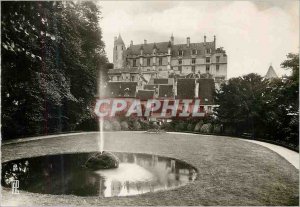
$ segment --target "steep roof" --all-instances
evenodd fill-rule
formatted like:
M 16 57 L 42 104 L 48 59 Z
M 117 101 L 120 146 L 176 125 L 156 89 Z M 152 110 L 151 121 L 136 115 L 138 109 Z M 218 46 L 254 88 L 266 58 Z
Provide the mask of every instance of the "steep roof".
M 265 78 L 270 79 L 274 78 L 278 78 L 278 77 L 273 67 L 272 66 L 271 64 L 265 76 Z
M 112 98 L 115 97 L 135 97 L 136 90 L 137 84 L 137 82 L 108 82 L 107 87 L 107 91 L 106 89 L 107 96 Z
M 146 100 L 155 98 L 154 97 L 155 91 L 153 90 L 138 90 L 136 97 L 137 98 L 141 100 Z
M 157 95 L 161 98 L 174 98 L 173 87 L 173 85 L 159 85 L 159 95 Z
M 116 41 L 116 44 L 120 44 L 124 45 L 124 43 L 122 39 L 120 33 Z
M 212 79 L 198 79 L 199 86 L 198 95 L 199 99 L 200 97 L 200 101 L 201 105 L 212 105 L 214 102 L 214 97 L 215 87 L 214 80 Z
M 195 96 L 195 91 L 194 93 L 195 85 L 195 79 L 193 78 L 178 78 L 177 81 L 177 98 L 180 99 L 193 99 Z
M 143 53 L 146 54 L 152 54 L 153 52 L 154 47 L 156 47 L 156 53 L 168 53 L 168 48 L 169 42 L 160 42 L 158 43 L 149 43 L 145 44 L 131 45 L 127 48 L 126 53 L 128 55 L 140 55 L 140 51 L 142 47 L 143 50 Z

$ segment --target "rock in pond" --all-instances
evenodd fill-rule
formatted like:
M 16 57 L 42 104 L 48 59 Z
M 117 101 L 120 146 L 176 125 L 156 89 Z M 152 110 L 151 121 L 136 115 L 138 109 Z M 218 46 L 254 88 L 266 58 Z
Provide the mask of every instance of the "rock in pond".
M 86 167 L 93 170 L 108 169 L 114 168 L 118 168 L 119 164 L 119 160 L 116 156 L 109 152 L 105 152 L 105 151 L 101 153 L 100 152 L 95 154 L 88 159 L 85 164 Z

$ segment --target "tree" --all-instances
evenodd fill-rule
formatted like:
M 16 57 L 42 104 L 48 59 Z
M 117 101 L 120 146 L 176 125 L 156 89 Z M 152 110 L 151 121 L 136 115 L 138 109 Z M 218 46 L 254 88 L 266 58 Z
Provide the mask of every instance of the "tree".
M 74 130 L 77 125 L 92 117 L 91 108 L 97 89 L 98 70 L 107 64 L 101 30 L 99 26 L 100 12 L 93 2 L 44 2 L 1 2 L 2 10 L 1 18 L 2 40 L 1 46 L 2 54 L 2 75 L 1 79 L 2 85 L 2 134 L 4 139 L 39 134 L 45 134 L 70 130 Z
M 264 93 L 263 93 L 267 83 L 261 76 L 252 73 L 241 77 L 229 79 L 228 84 L 222 84 L 220 91 L 217 92 L 215 100 L 218 106 L 215 110 L 215 114 L 218 118 L 219 121 L 225 125 L 225 127 L 231 127 L 235 128 L 235 133 L 239 134 L 243 132 L 251 132 L 254 136 L 258 131 L 259 127 L 257 126 L 261 125 L 261 119 L 260 114 L 263 109 L 261 104 L 263 100 Z

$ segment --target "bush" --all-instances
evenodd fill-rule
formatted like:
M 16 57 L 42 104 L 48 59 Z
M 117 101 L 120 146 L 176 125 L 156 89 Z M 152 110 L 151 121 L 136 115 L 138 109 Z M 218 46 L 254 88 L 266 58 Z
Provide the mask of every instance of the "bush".
M 203 124 L 200 130 L 201 133 L 210 133 L 212 129 L 212 125 L 209 123 L 205 124 Z
M 234 135 L 235 133 L 235 131 L 233 127 L 228 126 L 226 127 L 225 128 L 224 133 L 228 135 Z
M 122 121 L 120 125 L 121 125 L 121 129 L 124 130 L 128 130 L 129 128 L 128 123 L 126 121 Z
M 215 124 L 213 128 L 213 133 L 218 134 L 222 133 L 221 132 L 221 126 L 217 124 Z
M 149 130 L 147 129 L 151 128 L 149 121 L 145 120 L 140 120 L 139 122 L 141 126 L 141 129 L 144 130 Z
M 195 126 L 194 129 L 195 132 L 200 132 L 200 130 L 203 124 L 203 121 L 198 122 Z
M 121 129 L 121 126 L 119 122 L 117 120 L 113 120 L 115 121 L 112 121 L 112 124 L 111 122 L 113 130 L 118 131 L 122 130 Z
M 163 122 L 162 126 L 161 124 L 161 129 L 167 130 L 170 131 L 174 130 L 173 125 L 171 123 L 167 122 Z
M 133 124 L 133 130 L 141 130 L 141 128 L 142 128 L 140 123 L 138 121 L 134 121 Z
M 194 124 L 190 123 L 187 125 L 187 131 L 193 131 L 194 127 Z
M 103 124 L 103 129 L 106 131 L 111 131 L 112 129 L 112 124 L 109 122 L 111 121 L 105 120 Z
M 175 126 L 175 130 L 178 131 L 185 131 L 187 126 L 187 124 L 183 122 L 179 122 L 181 123 L 177 123 Z

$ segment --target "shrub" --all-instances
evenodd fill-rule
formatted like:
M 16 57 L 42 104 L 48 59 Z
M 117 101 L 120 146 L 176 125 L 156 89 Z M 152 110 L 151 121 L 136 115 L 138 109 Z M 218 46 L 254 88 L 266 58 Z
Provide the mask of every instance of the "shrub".
M 128 130 L 129 128 L 128 123 L 126 121 L 122 121 L 120 125 L 121 125 L 121 129 L 124 130 Z
M 218 134 L 222 133 L 221 132 L 221 126 L 217 124 L 216 123 L 213 127 L 213 133 Z
M 112 124 L 109 122 L 111 121 L 105 120 L 103 124 L 103 129 L 106 131 L 111 131 L 112 129 Z
M 195 126 L 194 129 L 195 132 L 199 132 L 203 124 L 203 121 L 198 122 Z
M 141 126 L 141 129 L 146 130 L 150 129 L 151 127 L 149 121 L 145 120 L 140 120 L 139 122 Z
M 133 130 L 141 130 L 141 128 L 142 128 L 140 123 L 138 121 L 134 121 L 133 124 Z
M 117 120 L 113 120 L 115 121 L 112 121 L 112 124 L 111 122 L 113 130 L 118 131 L 122 130 L 121 129 L 121 126 L 119 122 Z
M 212 129 L 212 125 L 209 123 L 205 124 L 203 124 L 200 130 L 200 132 L 205 133 L 210 133 Z
M 161 126 L 161 129 L 168 130 L 168 131 L 172 131 L 174 128 L 172 124 L 168 122 L 164 122 Z
M 185 131 L 187 126 L 187 124 L 183 122 L 179 122 L 181 123 L 177 123 L 175 126 L 175 130 L 178 131 Z
M 193 131 L 194 127 L 194 124 L 190 123 L 187 125 L 187 131 Z

